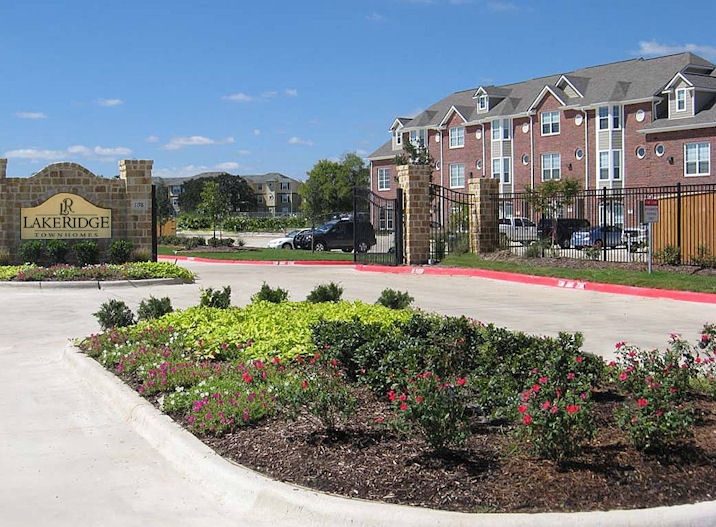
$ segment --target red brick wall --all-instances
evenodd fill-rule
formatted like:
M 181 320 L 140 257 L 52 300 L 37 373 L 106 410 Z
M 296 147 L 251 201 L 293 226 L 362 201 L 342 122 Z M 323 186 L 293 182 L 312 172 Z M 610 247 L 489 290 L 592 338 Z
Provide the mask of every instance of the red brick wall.
M 646 173 L 631 180 L 628 186 L 674 185 L 678 182 L 689 185 L 716 183 L 716 127 L 712 128 L 680 131 L 646 135 L 645 141 L 647 168 Z M 685 176 L 684 157 L 684 144 L 696 142 L 711 142 L 710 176 Z M 657 144 L 664 144 L 665 152 L 662 157 L 657 156 L 654 150 Z M 669 162 L 673 156 L 673 165 Z

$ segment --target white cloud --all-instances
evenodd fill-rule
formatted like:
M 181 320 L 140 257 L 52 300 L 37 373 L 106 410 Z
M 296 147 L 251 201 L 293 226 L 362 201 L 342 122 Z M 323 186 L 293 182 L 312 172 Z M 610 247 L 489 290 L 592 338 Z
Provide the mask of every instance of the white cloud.
M 188 146 L 203 146 L 208 145 L 229 144 L 234 142 L 234 137 L 228 137 L 224 139 L 217 140 L 198 135 L 193 136 L 185 137 L 173 137 L 168 144 L 164 145 L 163 149 L 168 150 L 176 150 Z
M 366 17 L 369 21 L 379 23 L 385 22 L 386 18 L 382 15 L 378 13 L 374 12 L 372 13 Z
M 299 138 L 300 137 L 292 136 L 288 141 L 289 144 L 303 145 L 308 146 L 313 146 L 314 142 L 312 141 Z
M 637 55 L 652 56 L 669 55 L 689 51 L 708 59 L 712 60 L 716 60 L 716 47 L 703 45 L 691 44 L 681 44 L 671 45 L 658 42 L 653 39 L 651 41 L 639 41 L 639 49 L 636 53 Z
M 131 149 L 125 147 L 105 148 L 97 146 L 92 151 L 99 156 L 106 157 L 112 157 L 127 156 L 132 153 Z
M 147 142 L 151 143 L 155 143 L 159 142 L 159 137 L 155 135 L 150 135 L 144 140 Z
M 238 92 L 238 93 L 222 96 L 222 99 L 235 102 L 250 102 L 255 100 L 254 98 L 246 94 Z
M 13 150 L 6 152 L 3 157 L 17 159 L 26 159 L 32 161 L 48 161 L 71 160 L 78 157 L 83 157 L 89 159 L 96 159 L 109 160 L 131 155 L 132 150 L 125 147 L 120 147 L 106 148 L 98 146 L 91 148 L 81 145 L 72 145 L 63 150 L 55 150 L 31 148 Z
M 286 89 L 285 92 L 286 95 L 290 97 L 297 97 L 298 95 L 298 91 L 295 89 Z
M 487 4 L 488 9 L 492 11 L 498 12 L 502 12 L 515 11 L 519 10 L 518 6 L 510 2 L 494 1 Z
M 361 157 L 365 157 L 370 153 L 364 149 L 358 149 L 355 151 L 356 155 L 357 155 Z
M 251 151 L 247 149 L 240 149 L 238 152 L 239 154 L 244 155 L 250 155 L 251 153 Z
M 118 106 L 124 103 L 122 102 L 125 102 L 120 99 L 107 99 L 101 98 L 96 100 L 96 103 L 101 106 L 108 107 Z
M 254 129 L 253 131 L 253 135 L 256 136 L 262 135 L 261 134 L 261 130 L 259 129 Z
M 155 168 L 153 171 L 153 176 L 164 178 L 187 177 L 195 175 L 204 172 L 210 171 L 210 168 L 206 166 L 187 165 L 182 167 L 160 168 Z
M 278 92 L 274 90 L 272 91 L 268 91 L 264 92 L 261 94 L 261 98 L 266 99 L 274 98 L 275 97 L 278 95 Z
M 16 112 L 15 116 L 22 119 L 44 119 L 48 117 L 43 113 L 41 112 Z
M 232 170 L 236 170 L 239 168 L 239 164 L 235 162 L 223 162 L 225 163 L 220 163 L 215 166 L 216 169 L 221 170 L 227 171 Z

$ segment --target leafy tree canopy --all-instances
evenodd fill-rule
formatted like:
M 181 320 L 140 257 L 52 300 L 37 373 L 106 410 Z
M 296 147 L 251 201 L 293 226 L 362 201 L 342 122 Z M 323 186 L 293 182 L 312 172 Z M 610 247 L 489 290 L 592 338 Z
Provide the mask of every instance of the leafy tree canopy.
M 308 174 L 308 178 L 300 190 L 303 211 L 311 219 L 318 219 L 322 216 L 337 212 L 344 212 L 351 211 L 353 207 L 353 187 L 368 187 L 370 173 L 362 158 L 354 153 L 347 153 L 338 162 L 324 159 L 317 162 Z
M 252 211 L 256 209 L 256 201 L 255 194 L 245 179 L 237 175 L 232 175 L 225 172 L 213 177 L 205 177 L 188 180 L 183 183 L 182 188 L 182 192 L 179 197 L 178 203 L 180 208 L 183 212 L 197 212 L 202 200 L 201 195 L 203 189 L 207 182 L 215 182 L 219 185 L 219 189 L 227 196 L 231 212 L 248 211 Z

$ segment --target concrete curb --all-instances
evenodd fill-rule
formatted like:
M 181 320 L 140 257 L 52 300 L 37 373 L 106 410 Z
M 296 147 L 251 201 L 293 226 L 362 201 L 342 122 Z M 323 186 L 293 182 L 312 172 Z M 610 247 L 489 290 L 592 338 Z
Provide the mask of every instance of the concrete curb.
M 119 287 L 137 287 L 161 285 L 171 285 L 184 283 L 181 279 L 175 278 L 160 278 L 156 279 L 136 280 L 104 281 L 98 281 L 94 280 L 82 281 L 32 281 L 22 282 L 0 281 L 0 287 L 18 288 L 57 289 L 62 288 L 85 289 L 105 289 Z
M 320 526 L 427 527 L 438 526 L 461 527 L 512 527 L 570 525 L 585 527 L 620 526 L 711 527 L 716 517 L 716 502 L 647 509 L 571 513 L 511 514 L 458 513 L 379 503 L 333 496 L 278 482 L 222 458 L 198 439 L 154 407 L 101 365 L 69 344 L 63 350 L 63 360 L 79 374 L 90 388 L 100 397 L 143 438 L 188 479 L 208 489 L 221 501 L 244 513 L 243 520 L 253 518 L 262 522 L 295 526 Z

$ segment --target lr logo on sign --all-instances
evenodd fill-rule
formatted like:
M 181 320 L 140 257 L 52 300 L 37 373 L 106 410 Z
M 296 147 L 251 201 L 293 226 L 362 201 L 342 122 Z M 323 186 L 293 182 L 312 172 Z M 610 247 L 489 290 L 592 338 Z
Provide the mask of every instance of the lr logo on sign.
M 73 212 L 72 210 L 73 200 L 70 198 L 64 198 L 60 204 L 60 215 L 64 216 L 68 215 Z
M 51 197 L 37 207 L 21 208 L 21 239 L 94 239 L 111 238 L 111 210 L 97 207 L 79 195 L 64 193 L 60 193 Z

